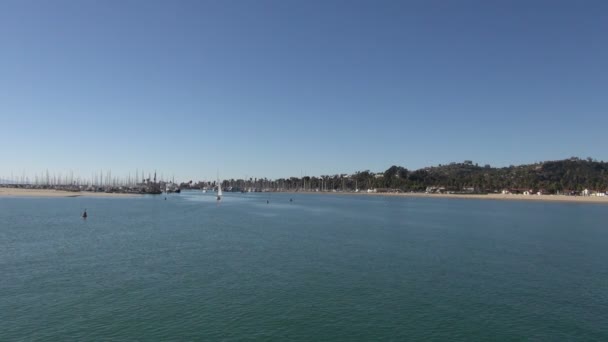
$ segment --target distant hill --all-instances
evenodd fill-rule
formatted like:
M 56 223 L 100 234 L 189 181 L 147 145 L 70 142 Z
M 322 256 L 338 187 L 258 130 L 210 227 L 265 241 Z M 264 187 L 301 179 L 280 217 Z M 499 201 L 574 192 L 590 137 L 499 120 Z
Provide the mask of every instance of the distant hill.
M 373 173 L 368 170 L 357 172 L 351 175 L 344 174 L 327 176 L 281 179 L 275 180 L 271 186 L 284 189 L 325 190 L 338 190 L 350 191 L 356 188 L 363 190 L 372 188 L 383 189 L 398 189 L 404 191 L 424 191 L 428 188 L 441 188 L 446 191 L 493 192 L 499 192 L 504 189 L 543 191 L 551 193 L 570 191 L 580 191 L 584 189 L 603 191 L 608 191 L 608 163 L 591 159 L 582 159 L 574 157 L 569 159 L 506 167 L 492 167 L 488 165 L 480 166 L 472 161 L 427 167 L 413 171 L 401 166 L 392 166 L 382 173 Z
M 488 165 L 480 166 L 470 161 L 424 168 L 410 172 L 402 168 L 394 166 L 385 171 L 383 176 L 376 185 L 407 190 L 421 190 L 427 187 L 443 187 L 454 190 L 460 190 L 466 188 L 473 188 L 480 191 L 499 191 L 503 189 L 523 189 L 544 190 L 550 193 L 559 191 L 591 189 L 604 191 L 608 190 L 608 163 L 589 159 L 571 158 L 566 160 L 548 161 L 532 164 L 495 168 Z

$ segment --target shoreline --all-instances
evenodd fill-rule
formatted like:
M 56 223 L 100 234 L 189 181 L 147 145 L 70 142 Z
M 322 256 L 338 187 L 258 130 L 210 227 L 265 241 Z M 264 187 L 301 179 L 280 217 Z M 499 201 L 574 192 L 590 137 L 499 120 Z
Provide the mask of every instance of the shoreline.
M 353 192 L 285 192 L 283 193 L 304 194 L 341 195 L 356 196 L 373 196 L 396 197 L 427 198 L 467 199 L 495 200 L 500 201 L 522 201 L 545 202 L 577 203 L 592 204 L 608 204 L 608 196 L 604 197 L 590 196 L 577 196 L 555 195 L 533 195 L 511 194 L 473 194 L 469 195 L 465 194 L 438 194 L 416 193 L 373 193 L 361 192 L 357 193 Z
M 544 202 L 578 203 L 585 204 L 608 204 L 608 197 L 586 196 L 546 195 L 497 194 L 473 194 L 469 195 L 463 194 L 438 194 L 416 193 L 373 193 L 361 192 L 357 193 L 353 192 L 319 192 L 297 191 L 282 191 L 276 193 L 331 195 L 362 196 L 406 197 L 415 198 L 431 198 L 464 199 L 493 200 L 500 201 L 521 201 Z M 81 191 L 77 192 L 49 189 L 0 188 L 0 198 L 5 197 L 28 197 L 51 198 L 88 197 L 122 198 L 137 197 L 142 195 L 137 194 L 123 193 L 88 192 Z
M 55 198 L 84 197 L 94 197 L 117 198 L 137 197 L 137 194 L 119 193 L 91 192 L 85 192 L 83 191 L 77 192 L 49 189 L 32 189 L 10 188 L 0 188 L 0 197 L 32 197 Z

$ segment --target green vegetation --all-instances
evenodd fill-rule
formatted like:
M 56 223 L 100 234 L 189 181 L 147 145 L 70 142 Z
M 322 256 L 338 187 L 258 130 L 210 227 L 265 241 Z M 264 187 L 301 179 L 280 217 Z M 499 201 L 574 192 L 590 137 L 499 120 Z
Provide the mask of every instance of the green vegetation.
M 328 176 L 280 179 L 272 181 L 266 179 L 232 180 L 225 181 L 225 186 L 231 186 L 289 190 L 352 191 L 356 188 L 363 189 L 388 189 L 404 191 L 424 191 L 430 187 L 440 187 L 447 191 L 499 192 L 504 189 L 512 189 L 542 191 L 549 193 L 572 191 L 580 191 L 584 189 L 606 191 L 608 187 L 608 163 L 591 159 L 573 158 L 564 160 L 548 161 L 534 164 L 496 168 L 489 165 L 480 166 L 470 161 L 430 167 L 412 171 L 400 166 L 392 166 L 379 175 L 368 170 L 349 175 L 343 174 Z

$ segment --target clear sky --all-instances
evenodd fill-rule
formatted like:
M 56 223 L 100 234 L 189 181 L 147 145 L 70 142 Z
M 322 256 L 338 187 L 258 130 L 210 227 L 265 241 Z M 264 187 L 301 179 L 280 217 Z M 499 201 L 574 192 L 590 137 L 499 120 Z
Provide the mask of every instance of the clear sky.
M 500 166 L 576 156 L 608 160 L 608 1 L 352 1 L 305 0 L 249 1 L 38 1 L 0 1 L 0 178 L 14 173 L 65 172 L 70 170 L 88 177 L 93 170 L 111 169 L 114 174 L 134 173 L 136 168 L 161 172 L 182 179 L 214 179 L 218 170 L 222 178 L 279 177 L 329 174 L 362 170 L 382 171 L 395 163 L 411 169 L 466 159 Z

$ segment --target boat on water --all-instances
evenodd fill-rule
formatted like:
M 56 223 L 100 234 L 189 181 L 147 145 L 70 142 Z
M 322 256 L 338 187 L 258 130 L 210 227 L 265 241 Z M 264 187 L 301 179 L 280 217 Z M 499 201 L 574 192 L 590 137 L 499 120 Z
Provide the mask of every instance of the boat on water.
M 181 189 L 178 184 L 171 182 L 169 183 L 167 183 L 165 187 L 165 192 L 168 193 L 181 193 Z
M 222 192 L 221 183 L 218 179 L 218 183 L 217 200 L 218 202 L 221 201 L 223 193 L 222 195 Z

